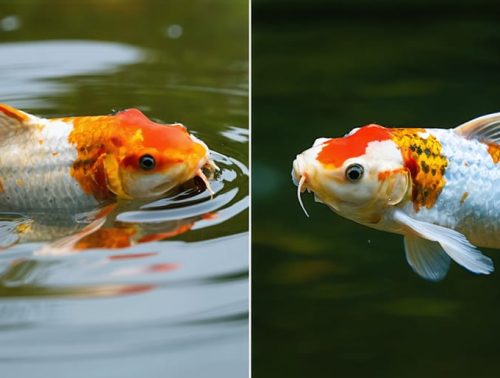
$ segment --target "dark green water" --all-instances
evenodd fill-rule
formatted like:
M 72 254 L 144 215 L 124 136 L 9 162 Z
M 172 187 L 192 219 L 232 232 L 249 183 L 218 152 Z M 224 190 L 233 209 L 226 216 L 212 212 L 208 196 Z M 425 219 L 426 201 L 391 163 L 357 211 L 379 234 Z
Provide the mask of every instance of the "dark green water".
M 402 237 L 369 229 L 340 218 L 305 194 L 303 199 L 311 217 L 307 220 L 296 201 L 296 189 L 290 181 L 291 163 L 296 154 L 311 146 L 315 138 L 343 135 L 355 127 L 374 122 L 389 126 L 453 127 L 476 116 L 499 111 L 500 55 L 499 13 L 493 2 L 405 2 L 399 1 L 309 2 L 257 1 L 253 3 L 253 170 L 253 279 L 252 299 L 253 303 L 253 375 L 257 377 L 494 377 L 500 376 L 500 272 L 489 276 L 475 276 L 454 265 L 443 283 L 431 283 L 420 279 L 405 262 Z M 500 261 L 498 251 L 486 251 L 499 269 Z
M 75 222 L 73 215 L 38 214 L 30 237 L 0 253 L 0 360 L 2 376 L 85 377 L 245 377 L 248 370 L 248 7 L 247 1 L 195 0 L 190 2 L 125 0 L 73 1 L 31 1 L 3 1 L 0 5 L 0 101 L 41 116 L 87 115 L 108 114 L 114 110 L 137 107 L 154 120 L 166 123 L 181 122 L 215 151 L 212 157 L 222 169 L 211 182 L 216 193 L 212 200 L 206 192 L 194 193 L 188 188 L 184 196 L 173 195 L 152 204 L 133 202 L 122 202 L 108 217 L 104 229 L 134 230 L 138 237 L 184 229 L 184 233 L 155 242 L 138 244 L 122 249 L 96 248 L 78 253 L 55 254 L 46 244 L 71 233 Z M 0 235 L 7 226 L 0 221 Z

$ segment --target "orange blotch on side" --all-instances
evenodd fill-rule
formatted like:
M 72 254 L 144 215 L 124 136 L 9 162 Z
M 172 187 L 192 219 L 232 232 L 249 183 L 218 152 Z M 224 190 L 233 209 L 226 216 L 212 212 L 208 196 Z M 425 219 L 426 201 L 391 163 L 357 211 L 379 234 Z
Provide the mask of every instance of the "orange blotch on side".
M 348 159 L 365 154 L 367 146 L 370 142 L 387 140 L 391 139 L 391 136 L 387 129 L 381 126 L 375 124 L 371 124 L 361 128 L 353 134 L 342 138 L 336 138 L 325 142 L 324 147 L 318 155 L 317 160 L 326 165 L 332 165 L 335 167 L 340 167 Z
M 448 163 L 447 159 L 442 153 L 442 148 L 441 144 L 435 137 L 430 135 L 425 139 L 418 134 L 426 131 L 422 129 L 391 129 L 392 138 L 400 148 L 405 165 L 412 177 L 412 199 L 416 212 L 422 205 L 430 209 L 435 203 L 446 183 L 444 176 Z
M 3 181 L 0 177 L 0 193 L 3 193 L 4 191 Z
M 500 145 L 494 144 L 489 144 L 488 147 L 488 152 L 492 159 L 495 164 L 499 163 L 500 161 Z

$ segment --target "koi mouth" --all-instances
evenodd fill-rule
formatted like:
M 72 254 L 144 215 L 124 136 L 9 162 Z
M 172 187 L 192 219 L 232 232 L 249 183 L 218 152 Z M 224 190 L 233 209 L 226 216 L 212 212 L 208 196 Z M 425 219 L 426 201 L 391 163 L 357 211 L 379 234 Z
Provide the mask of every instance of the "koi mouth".
M 215 194 L 215 193 L 210 184 L 209 179 L 204 173 L 201 167 L 197 172 L 196 175 L 197 176 L 203 181 L 206 186 L 207 189 L 212 199 Z M 214 172 L 220 170 L 220 168 L 215 164 L 213 160 L 209 159 L 206 162 L 203 167 L 207 169 L 209 172 L 210 178 L 212 178 Z

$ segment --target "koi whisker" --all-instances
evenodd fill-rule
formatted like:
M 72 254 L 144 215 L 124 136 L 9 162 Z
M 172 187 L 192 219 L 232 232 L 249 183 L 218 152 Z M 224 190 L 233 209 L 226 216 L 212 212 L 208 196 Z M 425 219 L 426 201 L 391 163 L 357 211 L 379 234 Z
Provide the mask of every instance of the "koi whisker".
M 210 194 L 210 195 L 212 199 L 215 194 L 215 193 L 211 187 L 208 179 L 201 169 L 199 169 L 197 173 L 197 176 L 200 177 L 205 184 L 207 189 Z
M 297 196 L 299 203 L 306 216 L 309 217 L 309 215 L 303 204 L 301 197 L 302 189 L 302 187 L 306 180 L 306 176 L 304 174 L 303 177 L 302 175 L 298 184 L 297 195 Z

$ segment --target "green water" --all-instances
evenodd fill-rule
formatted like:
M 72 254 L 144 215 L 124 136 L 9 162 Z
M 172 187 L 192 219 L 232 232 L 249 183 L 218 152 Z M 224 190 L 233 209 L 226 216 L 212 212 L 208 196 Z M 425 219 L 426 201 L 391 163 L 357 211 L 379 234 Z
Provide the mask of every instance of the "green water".
M 108 216 L 103 229 L 133 230 L 132 247 L 121 249 L 106 249 L 104 243 L 78 253 L 61 253 L 47 244 L 72 233 L 81 214 L 38 214 L 32 226 L 19 242 L 0 254 L 0 355 L 3 376 L 84 377 L 245 377 L 248 370 L 248 7 L 247 1 L 199 0 L 185 2 L 152 0 L 31 1 L 3 1 L 0 6 L 0 101 L 41 116 L 96 115 L 133 107 L 138 108 L 155 121 L 166 123 L 181 122 L 214 151 L 212 157 L 222 169 L 211 180 L 215 195 L 188 189 L 180 195 L 173 194 L 156 202 L 123 202 Z M 139 243 L 140 237 L 182 229 L 186 232 L 150 243 Z M 0 221 L 0 235 L 7 226 Z
M 340 218 L 305 193 L 303 199 L 311 217 L 306 219 L 297 202 L 295 189 L 290 180 L 291 163 L 296 154 L 311 146 L 315 138 L 343 135 L 355 127 L 374 122 L 389 126 L 453 127 L 476 116 L 499 111 L 500 53 L 500 30 L 498 26 L 498 11 L 493 2 L 405 2 L 399 1 L 311 2 L 257 1 L 253 2 L 253 80 L 252 84 L 253 128 L 253 263 L 253 327 L 253 373 L 256 377 L 495 377 L 500 374 L 498 354 L 500 334 L 500 274 L 475 276 L 454 264 L 444 282 L 432 283 L 420 279 L 405 262 L 402 237 L 369 229 Z M 484 251 L 496 261 L 497 269 L 500 263 L 498 251 Z

